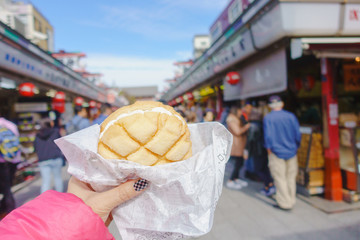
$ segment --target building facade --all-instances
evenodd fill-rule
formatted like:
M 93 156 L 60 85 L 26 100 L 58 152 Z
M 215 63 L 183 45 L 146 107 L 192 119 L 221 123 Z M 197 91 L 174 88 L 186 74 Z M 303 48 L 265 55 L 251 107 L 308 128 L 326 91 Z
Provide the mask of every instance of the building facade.
M 0 0 L 0 20 L 16 31 L 23 35 L 33 43 L 37 45 L 42 49 L 46 51 L 53 52 L 54 50 L 54 30 L 52 26 L 49 22 L 45 17 L 36 7 L 29 3 L 20 2 L 16 2 L 9 0 Z
M 210 47 L 210 36 L 208 35 L 195 35 L 193 39 L 193 54 L 194 60 L 195 60 L 202 56 L 205 51 Z

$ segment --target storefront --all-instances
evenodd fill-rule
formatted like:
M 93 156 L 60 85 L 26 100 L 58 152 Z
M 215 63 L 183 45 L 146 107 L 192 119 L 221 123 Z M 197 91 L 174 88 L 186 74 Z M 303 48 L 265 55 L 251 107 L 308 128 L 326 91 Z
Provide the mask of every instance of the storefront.
M 89 104 L 103 103 L 107 102 L 108 95 L 105 89 L 100 89 L 96 86 L 82 77 L 77 73 L 73 71 L 26 39 L 21 35 L 0 22 L 0 116 L 4 117 L 17 123 L 19 128 L 23 162 L 19 166 L 20 171 L 17 174 L 19 182 L 24 177 L 24 173 L 30 170 L 37 161 L 37 157 L 34 151 L 33 143 L 37 131 L 36 124 L 51 109 L 61 112 L 65 121 L 71 117 L 73 113 L 73 108 L 76 98 L 80 97 Z M 122 106 L 115 96 L 113 106 Z
M 351 86 L 358 80 L 356 75 L 360 53 L 359 49 L 360 37 L 360 4 L 355 1 L 295 1 L 263 1 L 259 0 L 252 3 L 235 22 L 204 55 L 165 96 L 166 100 L 170 101 L 187 91 L 211 84 L 217 79 L 222 79 L 224 87 L 224 101 L 238 101 L 250 99 L 263 105 L 269 95 L 276 93 L 283 97 L 286 107 L 298 116 L 302 127 L 303 136 L 302 145 L 299 151 L 299 163 L 300 169 L 298 181 L 306 194 L 324 193 L 326 198 L 337 201 L 343 199 L 343 188 L 350 190 L 358 190 L 358 172 L 356 143 L 358 120 L 354 117 L 358 112 L 354 104 L 357 100 L 356 86 Z M 230 85 L 225 79 L 226 74 L 235 71 L 240 75 L 240 82 Z M 355 114 L 350 115 L 345 103 L 350 103 Z M 347 139 L 345 150 L 341 141 L 340 132 L 342 137 Z M 347 127 L 352 126 L 351 130 L 341 130 L 346 121 Z M 344 170 L 348 164 L 352 166 L 352 171 Z M 345 121 L 346 116 L 353 120 Z M 344 91 L 339 90 L 342 83 Z M 221 45 L 217 44 L 220 39 Z

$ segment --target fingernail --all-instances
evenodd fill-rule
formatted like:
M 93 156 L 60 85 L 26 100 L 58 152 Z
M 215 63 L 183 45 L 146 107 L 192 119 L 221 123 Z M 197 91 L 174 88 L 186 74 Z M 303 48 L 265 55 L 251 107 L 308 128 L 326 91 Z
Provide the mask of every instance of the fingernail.
M 133 188 L 134 186 L 135 191 L 140 191 L 144 189 L 148 186 L 148 181 L 144 179 L 139 179 L 138 181 L 134 183 Z

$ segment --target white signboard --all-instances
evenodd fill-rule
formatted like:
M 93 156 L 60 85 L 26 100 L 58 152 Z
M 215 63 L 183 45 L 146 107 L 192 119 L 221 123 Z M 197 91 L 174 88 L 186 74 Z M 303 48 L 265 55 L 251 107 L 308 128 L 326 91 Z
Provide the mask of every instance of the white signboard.
M 46 112 L 48 109 L 47 103 L 41 102 L 39 103 L 15 103 L 15 112 Z
M 345 14 L 344 25 L 344 29 L 343 33 L 355 35 L 360 35 L 360 4 L 346 4 L 345 7 Z

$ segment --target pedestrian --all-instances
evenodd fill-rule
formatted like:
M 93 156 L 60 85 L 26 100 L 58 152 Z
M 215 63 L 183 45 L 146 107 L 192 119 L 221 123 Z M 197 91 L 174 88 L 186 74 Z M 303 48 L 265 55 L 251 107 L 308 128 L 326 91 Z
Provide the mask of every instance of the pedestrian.
M 101 113 L 93 122 L 93 124 L 99 124 L 99 125 L 113 112 L 112 110 L 112 106 L 108 103 L 106 103 L 101 106 Z
M 76 115 L 67 123 L 66 124 L 65 128 L 67 132 L 67 134 L 70 134 L 88 127 L 90 126 L 90 122 L 88 118 L 88 112 L 86 108 L 81 106 L 76 106 L 74 110 Z
M 203 116 L 203 121 L 206 122 L 210 122 L 215 120 L 214 110 L 209 108 L 206 108 L 206 109 Z
M 54 142 L 54 140 L 61 137 L 59 128 L 54 127 L 54 122 L 50 118 L 46 118 L 41 120 L 41 129 L 37 134 L 34 143 L 34 147 L 38 157 L 41 177 L 42 178 L 41 193 L 51 189 L 51 181 L 53 176 L 54 180 L 55 190 L 59 192 L 63 192 L 63 181 L 61 171 L 63 164 L 63 155 L 61 151 Z
M 0 205 L 0 219 L 13 210 L 16 206 L 14 197 L 11 188 L 13 184 L 15 173 L 17 169 L 17 165 L 21 160 L 21 156 L 19 138 L 19 134 L 17 126 L 13 123 L 9 121 L 2 117 L 0 117 L 0 192 L 3 196 Z
M 230 111 L 230 107 L 229 105 L 225 103 L 225 105 L 223 111 L 222 110 L 219 122 L 225 126 L 227 128 L 226 120 L 228 116 Z
M 229 179 L 226 184 L 227 188 L 238 190 L 242 188 L 247 186 L 247 182 L 240 179 L 239 176 L 239 172 L 244 162 L 244 151 L 246 143 L 246 133 L 250 127 L 249 123 L 242 124 L 240 120 L 242 114 L 242 110 L 235 105 L 232 105 L 226 121 L 228 129 L 233 136 L 233 142 L 230 157 L 230 161 L 232 161 L 236 164 Z
M 276 189 L 275 199 L 278 204 L 273 206 L 284 210 L 289 210 L 294 207 L 296 200 L 296 178 L 298 170 L 297 155 L 297 151 L 300 144 L 301 137 L 299 123 L 295 115 L 287 111 L 283 110 L 284 104 L 280 97 L 276 95 L 269 97 L 269 105 L 272 110 L 270 113 L 265 116 L 263 122 L 265 146 L 268 152 L 269 160 L 269 167 Z
M 245 163 L 251 162 L 253 172 L 264 184 L 264 188 L 260 191 L 262 195 L 268 196 L 272 196 L 276 192 L 275 188 L 273 184 L 273 180 L 268 166 L 268 157 L 267 150 L 264 146 L 264 140 L 263 131 L 262 120 L 251 120 L 251 126 L 248 131 L 247 142 L 248 157 Z
M 109 231 L 107 227 L 112 221 L 111 211 L 119 205 L 141 194 L 148 187 L 148 182 L 143 179 L 130 180 L 114 188 L 104 192 L 99 193 L 95 192 L 89 185 L 73 177 L 69 181 L 68 193 L 61 193 L 51 190 L 44 193 L 27 203 L 12 212 L 0 222 L 0 235 L 2 240 L 25 239 L 35 239 L 39 240 L 56 239 L 92 239 L 115 240 Z

